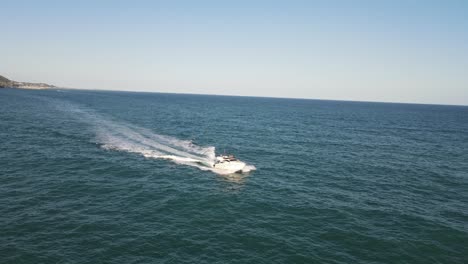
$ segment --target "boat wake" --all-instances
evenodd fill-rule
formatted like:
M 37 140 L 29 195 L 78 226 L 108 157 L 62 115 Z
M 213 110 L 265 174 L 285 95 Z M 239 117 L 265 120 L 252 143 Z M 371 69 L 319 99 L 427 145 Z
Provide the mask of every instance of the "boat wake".
M 156 159 L 164 159 L 169 160 L 177 164 L 192 166 L 207 171 L 211 171 L 218 174 L 231 174 L 235 172 L 224 169 L 218 169 L 213 167 L 216 158 L 215 147 L 211 146 L 204 147 L 195 145 L 191 140 L 182 140 L 174 137 L 157 134 L 146 128 L 120 122 L 112 121 L 90 110 L 86 110 L 72 105 L 67 105 L 67 111 L 73 112 L 74 116 L 79 116 L 87 122 L 94 126 L 96 134 L 96 142 L 104 149 L 122 151 L 139 154 L 147 158 Z M 251 165 L 246 165 L 242 172 L 248 172 L 256 168 Z
M 195 145 L 190 141 L 181 140 L 171 137 L 156 134 L 146 129 L 134 126 L 111 123 L 106 122 L 105 126 L 100 126 L 97 130 L 97 140 L 104 149 L 124 151 L 140 154 L 147 158 L 162 159 L 170 160 L 176 163 L 194 166 L 203 169 L 209 169 L 212 165 L 215 158 L 215 147 L 200 147 Z
M 160 159 L 166 159 L 178 164 L 186 165 L 196 167 L 200 169 L 214 172 L 218 174 L 231 174 L 235 172 L 223 169 L 218 169 L 213 167 L 215 160 L 215 147 L 211 146 L 205 147 L 198 146 L 187 140 L 182 140 L 172 137 L 157 134 L 147 129 L 131 125 L 118 124 L 111 122 L 105 122 L 100 124 L 97 130 L 97 139 L 103 149 L 123 151 L 140 154 L 147 158 Z M 256 169 L 251 165 L 246 165 L 242 172 L 246 172 Z

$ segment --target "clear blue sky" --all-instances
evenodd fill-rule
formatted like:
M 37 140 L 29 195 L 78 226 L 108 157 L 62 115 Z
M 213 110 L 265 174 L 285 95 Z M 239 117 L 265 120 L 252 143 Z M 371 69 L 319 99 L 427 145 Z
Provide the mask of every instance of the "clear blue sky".
M 72 88 L 240 95 L 376 101 L 454 104 L 468 105 L 468 1 L 238 1 L 0 1 L 0 75 L 22 81 L 41 81 Z

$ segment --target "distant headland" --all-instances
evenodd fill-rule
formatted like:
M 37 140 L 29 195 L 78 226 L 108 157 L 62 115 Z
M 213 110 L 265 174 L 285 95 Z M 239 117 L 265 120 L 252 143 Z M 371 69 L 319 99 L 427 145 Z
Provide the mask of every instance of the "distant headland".
M 43 89 L 56 88 L 56 86 L 51 85 L 43 83 L 20 82 L 11 80 L 0 75 L 0 88 L 11 88 L 30 89 Z

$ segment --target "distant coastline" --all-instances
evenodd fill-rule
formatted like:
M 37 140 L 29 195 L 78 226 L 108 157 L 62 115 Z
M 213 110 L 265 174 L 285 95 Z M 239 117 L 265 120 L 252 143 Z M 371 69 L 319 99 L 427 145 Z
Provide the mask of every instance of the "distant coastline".
M 454 103 L 450 104 L 445 103 L 423 102 L 394 101 L 363 100 L 349 100 L 343 99 L 321 98 L 280 97 L 274 96 L 245 95 L 227 94 L 209 94 L 201 93 L 179 92 L 168 92 L 141 90 L 112 89 L 94 89 L 85 88 L 56 86 L 44 83 L 36 83 L 12 81 L 0 75 L 0 88 L 8 88 L 29 89 L 34 90 L 57 89 L 64 89 L 105 92 L 118 92 L 141 93 L 157 93 L 164 94 L 187 95 L 212 96 L 239 97 L 261 98 L 278 99 L 303 100 L 312 100 L 329 101 L 344 102 L 367 103 L 399 104 L 427 105 L 452 106 L 468 107 L 467 104 Z
M 28 89 L 42 89 L 57 88 L 56 86 L 44 83 L 40 83 L 22 82 L 14 81 L 0 75 L 0 88 L 9 88 Z

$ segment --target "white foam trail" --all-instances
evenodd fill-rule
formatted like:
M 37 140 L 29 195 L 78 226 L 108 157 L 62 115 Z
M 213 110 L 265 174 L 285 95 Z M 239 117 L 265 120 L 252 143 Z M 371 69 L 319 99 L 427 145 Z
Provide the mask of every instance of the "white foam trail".
M 181 140 L 174 137 L 157 134 L 148 129 L 141 127 L 121 122 L 112 121 L 93 111 L 81 108 L 74 105 L 62 102 L 58 107 L 70 113 L 95 127 L 96 135 L 96 140 L 104 149 L 130 152 L 139 154 L 147 158 L 160 159 L 166 159 L 179 164 L 193 166 L 203 170 L 211 171 L 220 174 L 231 174 L 235 171 L 222 170 L 213 168 L 215 157 L 215 147 L 211 146 L 204 147 L 195 145 L 190 140 Z M 246 165 L 243 171 L 247 172 L 256 169 L 251 165 Z
M 100 125 L 97 129 L 97 141 L 102 144 L 102 148 L 138 153 L 148 158 L 167 159 L 180 164 L 190 165 L 204 169 L 207 168 L 210 170 L 215 158 L 215 148 L 210 146 L 206 147 L 197 146 L 188 141 L 182 140 L 172 137 L 159 135 L 143 128 L 127 124 L 116 123 L 105 120 L 101 120 Z

